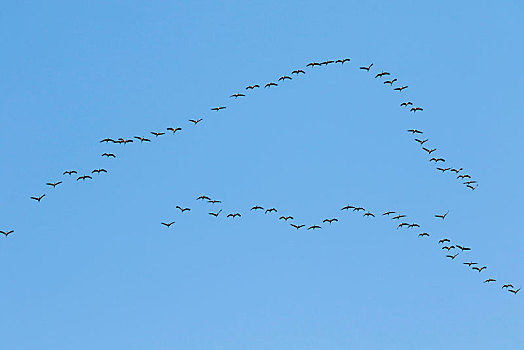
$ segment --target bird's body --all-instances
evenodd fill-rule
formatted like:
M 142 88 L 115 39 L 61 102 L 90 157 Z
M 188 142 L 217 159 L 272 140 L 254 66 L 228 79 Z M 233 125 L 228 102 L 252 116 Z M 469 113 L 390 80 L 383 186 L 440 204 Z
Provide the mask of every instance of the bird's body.
M 172 222 L 166 223 L 162 222 L 161 224 L 169 228 L 169 227 L 175 223 L 173 220 Z
M 219 111 L 227 108 L 224 106 L 219 106 L 221 107 L 215 107 L 210 109 L 213 111 Z
M 14 230 L 11 230 L 7 231 L 0 231 L 0 234 L 6 235 L 4 236 L 6 237 L 10 234 L 14 232 Z

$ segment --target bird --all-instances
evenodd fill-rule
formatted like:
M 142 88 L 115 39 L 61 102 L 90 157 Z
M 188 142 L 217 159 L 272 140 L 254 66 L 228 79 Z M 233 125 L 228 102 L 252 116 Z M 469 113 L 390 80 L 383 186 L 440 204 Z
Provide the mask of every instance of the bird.
M 442 168 L 438 167 L 435 169 L 442 171 L 444 173 L 446 171 L 450 170 L 450 168 Z
M 445 256 L 452 259 L 452 260 L 456 258 L 457 255 L 458 257 L 459 253 L 458 253 L 454 255 L 447 255 Z
M 502 289 L 506 288 L 510 289 L 508 288 L 513 288 L 515 287 L 511 284 L 504 284 L 502 287 Z
M 345 62 L 349 62 L 350 60 L 349 58 L 345 58 L 343 59 L 339 59 L 335 61 L 335 63 L 339 63 L 344 64 Z
M 382 83 L 387 84 L 393 85 L 392 84 L 397 81 L 396 77 L 395 79 L 391 80 L 387 80 Z
M 77 171 L 73 170 L 68 170 L 70 171 L 66 171 L 62 174 L 64 175 L 68 174 L 67 175 L 77 174 Z
M 399 91 L 400 92 L 405 89 L 409 87 L 407 86 L 404 86 L 400 87 L 394 88 L 395 91 Z
M 480 267 L 474 266 L 472 269 L 476 270 L 480 273 L 482 270 L 487 269 L 487 266 L 484 266 Z
M 166 129 L 166 130 L 171 131 L 174 133 L 172 134 L 176 134 L 177 131 L 181 131 L 183 129 L 180 127 L 175 127 L 177 128 L 169 127 L 167 128 Z
M 315 225 L 313 225 L 309 227 L 308 226 L 307 230 L 314 229 L 312 230 L 317 229 L 321 229 L 321 226 Z
M 391 75 L 389 74 L 391 73 L 387 72 L 382 71 L 382 72 L 377 74 L 375 77 L 376 78 L 381 78 L 383 76 Z
M 487 279 L 483 282 L 485 283 L 494 282 L 497 280 L 490 278 L 488 279 Z
M 239 213 L 231 213 L 227 215 L 228 219 L 230 217 L 234 218 L 237 217 L 241 217 L 241 214 Z
M 328 224 L 332 224 L 332 222 L 338 222 L 338 220 L 339 219 L 335 218 L 328 219 L 327 218 L 323 220 L 323 223 L 328 222 L 330 223 Z
M 77 181 L 81 180 L 85 181 L 87 179 L 92 179 L 92 177 L 88 175 L 84 175 L 79 177 L 78 176 Z
M 166 223 L 162 222 L 161 224 L 169 228 L 169 227 L 176 222 L 173 221 L 169 223 Z
M 303 225 L 290 224 L 290 225 L 298 230 L 299 229 L 305 226 L 306 225 L 301 224 Z
M 227 109 L 226 108 L 225 106 L 219 106 L 221 107 L 215 107 L 210 109 L 213 111 L 219 111 L 223 109 Z
M 217 216 L 221 213 L 222 209 L 217 212 L 215 212 L 217 213 L 211 212 L 207 214 L 211 215 L 215 217 L 219 217 Z
M 268 212 L 277 212 L 277 209 L 273 208 L 268 208 L 270 209 L 266 209 L 265 211 L 266 215 Z
M 423 134 L 423 132 L 416 129 L 410 129 L 406 131 L 413 133 L 411 134 Z
M 407 216 L 405 215 L 399 215 L 392 217 L 392 220 L 396 220 L 394 219 L 399 220 L 401 218 L 403 218 Z
M 449 212 L 449 210 L 444 214 L 439 214 L 433 215 L 437 218 L 445 219 L 446 215 L 447 216 Z
M 187 208 L 182 208 L 182 207 L 177 205 L 176 208 L 177 209 L 179 209 L 183 214 L 185 211 L 189 211 L 192 209 L 185 207 Z
M 321 65 L 326 65 L 336 62 L 332 60 L 326 60 L 328 61 L 324 61 L 319 64 Z
M 422 140 L 415 138 L 414 140 L 420 143 L 420 145 L 422 145 L 426 142 L 430 140 L 428 139 Z
M 472 249 L 470 248 L 461 246 L 456 244 L 456 247 L 460 249 L 462 251 L 468 251 Z
M 114 143 L 116 141 L 110 138 L 106 138 L 102 140 L 101 139 L 100 143 L 104 143 L 105 141 L 105 143 L 112 142 Z
M 471 177 L 471 176 L 467 174 L 460 174 L 462 175 L 458 175 L 457 178 L 458 179 L 472 178 Z
M 409 224 L 408 227 L 408 228 L 419 227 L 420 229 L 420 225 L 416 223 L 411 223 L 413 224 Z
M 365 217 L 370 217 L 368 216 L 374 217 L 376 216 L 372 213 L 368 211 L 369 212 L 367 212 L 364 214 L 362 215 Z
M 295 70 L 291 72 L 293 73 L 291 74 L 297 74 L 297 75 L 301 74 L 305 74 L 305 71 L 301 70 Z
M 91 173 L 99 173 L 97 174 L 103 173 L 101 172 L 107 173 L 107 170 L 102 168 L 98 169 L 94 169 Z
M 230 96 L 231 97 L 237 98 L 240 97 L 245 97 L 245 95 L 240 93 L 236 93 Z
M 152 140 L 143 137 L 137 136 L 134 137 L 142 142 L 149 142 Z
M 452 245 L 450 246 L 444 246 L 440 249 L 447 249 L 449 252 L 450 249 L 454 249 L 456 247 Z
M 469 185 L 465 185 L 472 190 L 475 190 L 478 186 L 479 185 L 474 186 L 467 184 Z
M 356 212 L 360 211 L 364 211 L 365 209 L 361 207 L 355 207 L 354 206 L 353 211 L 358 211 Z
M 365 70 L 369 72 L 370 68 L 374 65 L 373 64 L 372 62 L 370 65 L 366 67 L 364 66 L 360 67 L 361 70 Z
M 45 193 L 39 197 L 31 197 L 31 199 L 33 199 L 39 203 L 41 202 L 39 201 L 43 200 L 41 199 L 45 197 Z
M 222 202 L 219 200 L 208 200 L 208 204 L 209 203 L 213 204 L 220 203 Z
M 265 88 L 267 88 L 273 86 L 278 86 L 278 84 L 273 82 L 269 82 L 271 83 L 267 83 L 265 86 Z
M 104 153 L 100 156 L 104 157 L 111 158 L 109 157 L 116 158 L 115 154 L 111 153 Z M 75 171 L 74 173 L 76 173 Z
M 435 151 L 437 150 L 437 148 L 429 149 L 425 147 L 421 148 L 429 154 L 429 155 Z
M 477 181 L 475 181 L 471 180 L 473 181 L 469 181 L 462 183 L 467 185 L 477 183 Z
M 439 240 L 439 242 L 437 243 L 442 244 L 448 242 L 450 242 L 450 240 L 446 238 L 444 239 Z
M 445 159 L 443 158 L 432 158 L 428 161 L 432 162 L 430 161 L 435 161 L 433 162 L 438 163 L 440 161 L 445 162 Z
M 291 80 L 292 80 L 292 78 L 286 75 L 282 76 L 277 80 L 280 81 L 285 81 L 286 79 Z
M 202 195 L 200 196 L 195 200 L 211 200 L 208 196 Z
M 383 212 L 382 216 L 390 216 L 388 215 L 393 214 L 396 212 L 394 211 L 388 211 L 384 213 Z
M 520 288 L 516 290 L 510 289 L 508 289 L 508 291 L 514 293 L 515 295 L 519 292 L 521 288 Z
M 252 206 L 251 210 L 264 210 L 264 208 L 260 206 L 257 205 L 253 207 Z
M 51 186 L 54 188 L 58 185 L 62 183 L 62 181 L 61 181 L 54 183 L 49 183 L 51 182 L 46 183 L 46 185 Z
M 422 237 L 426 236 L 429 237 L 429 234 L 426 232 L 422 232 L 424 233 L 421 233 L 417 236 Z
M 475 262 L 465 262 L 462 264 L 468 265 L 468 267 L 471 267 L 473 265 L 479 264 Z
M 463 171 L 463 168 L 459 168 L 459 169 L 452 168 L 451 171 L 457 173 L 458 174 L 462 169 Z
M 6 236 L 6 237 L 10 234 L 14 232 L 14 230 L 9 230 L 11 231 L 0 231 L 0 233 Z
M 278 219 L 280 220 L 284 220 L 286 221 L 291 219 L 291 220 L 295 219 L 291 216 L 282 216 Z
M 410 101 L 406 102 L 404 102 L 399 105 L 402 107 L 409 107 L 407 106 L 412 105 L 414 104 Z
M 346 210 L 353 209 L 356 207 L 349 205 L 348 205 L 344 207 L 340 210 Z
M 410 109 L 410 111 L 415 113 L 417 111 L 423 111 L 423 108 L 419 107 L 414 107 Z
M 200 118 L 196 120 L 192 119 L 188 120 L 193 123 L 195 124 L 193 125 L 196 125 L 204 119 L 202 118 Z
M 321 64 L 317 62 L 313 62 L 309 63 L 305 66 L 308 67 L 320 66 Z
M 260 86 L 257 84 L 253 85 L 251 85 L 246 87 L 245 89 L 248 90 L 252 89 L 251 90 L 255 88 L 259 88 Z
M 409 223 L 404 222 L 400 223 L 397 227 L 398 228 L 396 229 L 401 228 L 405 226 L 409 226 Z
M 163 132 L 149 132 L 152 134 L 156 137 L 166 134 Z

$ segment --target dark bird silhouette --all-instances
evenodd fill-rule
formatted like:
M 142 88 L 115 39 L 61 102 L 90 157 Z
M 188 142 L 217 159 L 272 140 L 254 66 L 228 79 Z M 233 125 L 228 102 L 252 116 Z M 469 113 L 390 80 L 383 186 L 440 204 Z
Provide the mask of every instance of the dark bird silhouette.
M 463 168 L 459 168 L 459 169 L 452 168 L 451 171 L 457 173 L 458 174 L 462 169 L 463 171 Z
M 308 67 L 320 66 L 321 64 L 317 62 L 313 62 L 309 63 L 305 66 Z
M 303 225 L 290 224 L 290 225 L 298 230 L 299 229 L 305 226 L 306 225 L 301 224 Z
M 461 174 L 463 175 L 459 175 L 458 174 L 457 179 L 462 179 L 471 178 L 471 176 L 467 174 Z
M 439 161 L 444 162 L 445 162 L 445 159 L 443 158 L 432 158 L 428 161 L 432 162 L 433 161 L 436 163 L 441 162 Z
M 149 142 L 152 140 L 143 137 L 137 136 L 134 137 L 139 140 L 140 140 L 141 144 L 143 142 Z
M 442 168 L 438 167 L 435 169 L 442 171 L 444 173 L 446 171 L 450 170 L 450 168 Z
M 282 216 L 278 219 L 280 220 L 284 220 L 286 221 L 291 219 L 291 220 L 295 219 L 291 216 Z
M 437 218 L 445 219 L 446 215 L 447 216 L 449 212 L 449 210 L 444 214 L 439 214 L 433 215 Z
M 257 206 L 252 207 L 251 210 L 264 210 L 264 208 L 260 206 L 257 205 Z
M 166 130 L 171 131 L 174 133 L 172 134 L 176 134 L 177 131 L 181 131 L 183 129 L 180 127 L 175 128 L 171 127 L 167 127 L 169 128 L 166 128 Z
M 210 109 L 213 111 L 219 111 L 223 109 L 227 109 L 226 108 L 225 106 L 219 106 L 221 107 L 215 107 Z
M 309 229 L 306 230 L 314 229 L 312 230 L 317 229 L 321 229 L 321 226 L 315 225 L 313 225 L 307 228 Z
M 398 220 L 402 218 L 406 217 L 406 215 L 398 215 L 393 217 L 392 216 L 392 220 Z
M 469 185 L 465 185 L 472 190 L 475 190 L 478 186 L 479 185 L 474 186 L 467 184 Z
M 103 172 L 103 173 L 107 173 L 107 170 L 102 168 L 98 169 L 94 169 L 91 173 L 95 173 L 99 174 Z
M 176 222 L 173 221 L 169 223 L 166 223 L 162 222 L 161 224 L 169 228 L 169 227 Z
M 257 84 L 253 85 L 251 85 L 246 87 L 246 90 L 250 90 L 251 88 L 251 90 L 255 88 L 259 88 L 260 86 Z
M 292 80 L 292 78 L 286 75 L 282 76 L 277 80 L 279 81 L 283 81 L 287 79 L 290 80 Z
M 421 145 L 422 145 L 430 139 L 421 140 L 416 138 L 415 137 L 415 141 L 419 142 L 420 144 Z
M 397 81 L 396 77 L 395 79 L 389 80 L 387 80 L 382 83 L 387 84 L 393 85 L 392 84 Z
M 221 203 L 221 201 L 219 200 L 208 200 L 208 203 L 214 204 Z
M 84 175 L 79 177 L 78 176 L 77 181 L 81 180 L 85 181 L 87 179 L 92 179 L 92 177 L 88 175 Z
M 470 181 L 464 182 L 462 183 L 468 185 L 477 183 L 477 181 L 472 181 L 474 180 Z
M 105 141 L 105 143 L 112 142 L 114 143 L 116 141 L 110 138 L 106 138 L 102 140 L 101 139 L 100 143 L 104 143 Z
M 188 208 L 182 208 L 182 207 L 177 205 L 176 208 L 177 210 L 178 208 L 181 212 L 182 213 L 186 212 L 184 211 L 189 211 L 192 209 Z
M 420 225 L 416 223 L 411 223 L 413 224 L 409 224 L 408 227 L 408 228 L 412 228 L 416 227 L 420 228 Z
M 237 97 L 245 97 L 245 94 L 237 93 L 234 94 L 229 97 L 239 98 Z
M 266 215 L 268 212 L 277 212 L 277 209 L 273 208 L 268 208 L 270 209 L 265 210 Z
M 472 269 L 476 270 L 480 273 L 482 270 L 487 269 L 487 266 L 484 266 L 480 267 L 474 266 Z
M 267 88 L 273 86 L 278 86 L 278 84 L 273 82 L 269 82 L 271 83 L 267 83 L 265 86 L 265 88 Z
M 348 205 L 344 207 L 340 210 L 346 210 L 353 209 L 356 207 L 349 205 Z
M 328 219 L 327 218 L 323 220 L 323 223 L 328 222 L 330 224 L 332 224 L 332 222 L 338 222 L 338 220 L 339 219 L 335 218 Z
M 233 218 L 237 217 L 241 217 L 241 214 L 239 213 L 231 213 L 227 215 L 228 219 L 229 217 Z
M 440 249 L 445 249 L 449 251 L 450 249 L 454 249 L 456 247 L 452 245 L 450 246 L 444 246 Z
M 471 267 L 473 265 L 479 264 L 475 262 L 465 262 L 462 264 L 468 265 L 468 267 Z
M 490 278 L 488 279 L 487 279 L 483 282 L 485 283 L 494 282 L 497 280 Z
M 207 214 L 211 215 L 215 217 L 219 217 L 218 216 L 222 211 L 222 209 L 217 212 L 216 213 L 212 212 L 211 212 Z
M 369 216 L 374 217 L 376 216 L 372 213 L 368 211 L 368 213 L 367 211 L 364 215 L 363 213 L 363 217 L 371 217 Z
M 439 240 L 439 242 L 437 243 L 442 244 L 448 242 L 450 242 L 450 240 L 446 238 L 444 239 Z
M 510 289 L 507 291 L 514 293 L 515 295 L 519 292 L 521 288 L 520 288 L 516 290 Z
M 429 237 L 430 235 L 426 232 L 422 232 L 424 233 L 421 233 L 417 236 L 422 237 Z
M 384 76 L 390 75 L 390 73 L 388 72 L 384 72 L 384 71 L 380 73 L 379 73 L 374 77 L 376 78 L 380 78 Z
M 2 234 L 6 236 L 6 237 L 10 234 L 14 232 L 14 230 L 9 230 L 11 231 L 0 231 L 0 234 Z
M 54 188 L 58 185 L 62 183 L 62 181 L 58 181 L 60 182 L 50 183 L 51 182 L 46 183 L 46 185 L 51 186 Z
M 211 200 L 208 196 L 202 195 L 198 197 L 197 200 Z
M 36 202 L 40 202 L 43 197 L 45 197 L 45 194 L 44 194 L 39 197 L 29 197 L 32 199 L 38 201 Z
M 404 102 L 399 105 L 402 107 L 407 107 L 411 105 L 412 105 L 414 104 L 410 101 L 406 102 Z
M 384 216 L 390 216 L 388 215 L 393 214 L 396 212 L 392 211 L 388 211 L 382 214 Z
M 293 73 L 291 74 L 297 74 L 297 75 L 301 74 L 305 74 L 305 71 L 301 70 L 295 70 L 291 72 Z
M 116 158 L 115 154 L 111 153 L 104 153 L 100 156 L 109 158 L 111 157 L 112 158 Z
M 506 288 L 510 289 L 508 288 L 513 288 L 515 287 L 511 284 L 504 284 L 502 287 L 502 289 Z
M 406 131 L 413 133 L 411 134 L 423 134 L 423 132 L 416 129 L 410 129 Z
M 415 113 L 417 111 L 423 111 L 423 108 L 419 107 L 414 107 L 410 109 L 410 111 Z
M 394 88 L 395 91 L 399 91 L 400 92 L 405 89 L 409 87 L 407 86 L 404 86 L 400 87 Z
M 397 227 L 398 228 L 396 229 L 401 228 L 405 226 L 408 227 L 409 225 L 409 223 L 405 222 L 400 223 Z
M 356 207 L 352 209 L 354 210 L 352 211 L 358 211 L 356 212 L 360 211 L 362 211 L 366 210 L 362 207 Z
M 202 118 L 200 118 L 196 120 L 192 119 L 188 120 L 193 123 L 195 124 L 193 125 L 196 125 L 204 119 Z
M 361 70 L 365 70 L 369 72 L 371 67 L 373 66 L 373 63 L 371 64 L 370 65 L 366 67 L 364 66 L 360 67 Z
M 328 61 L 324 61 L 320 63 L 320 65 L 324 65 L 328 66 L 326 65 L 336 62 L 332 60 L 326 60 Z
M 339 59 L 335 61 L 335 63 L 339 63 L 344 64 L 345 62 L 349 62 L 351 60 L 348 58 L 344 58 L 346 59 Z
M 457 254 L 453 255 L 447 255 L 445 256 L 452 259 L 452 260 L 456 258 L 459 254 L 458 252 Z
M 470 248 L 461 246 L 456 244 L 456 247 L 460 249 L 462 251 L 469 251 L 472 249 Z
M 149 132 L 152 134 L 156 137 L 166 134 L 163 132 Z
M 64 175 L 68 174 L 67 175 L 77 174 L 77 171 L 73 170 L 69 170 L 71 171 L 66 171 L 62 174 Z
M 429 154 L 429 155 L 435 151 L 437 150 L 437 148 L 431 149 L 429 149 L 425 147 L 421 148 Z

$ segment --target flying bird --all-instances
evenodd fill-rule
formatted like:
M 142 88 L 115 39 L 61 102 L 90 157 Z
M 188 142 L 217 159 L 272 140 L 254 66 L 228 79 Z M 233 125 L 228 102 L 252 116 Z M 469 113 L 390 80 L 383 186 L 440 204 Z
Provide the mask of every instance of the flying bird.
M 399 105 L 402 107 L 409 107 L 407 106 L 412 105 L 414 104 L 410 101 L 406 102 L 404 102 Z
M 450 240 L 446 238 L 444 239 L 439 240 L 439 242 L 437 243 L 442 244 L 448 242 L 450 242 Z
M 257 206 L 252 207 L 251 210 L 264 210 L 264 208 L 260 206 L 257 205 Z
M 423 111 L 423 108 L 419 107 L 414 107 L 410 109 L 410 111 L 415 113 L 417 111 Z
M 227 215 L 228 219 L 229 217 L 233 218 L 237 217 L 241 217 L 241 214 L 239 213 L 231 213 Z
M 305 66 L 308 67 L 320 66 L 321 64 L 317 62 L 313 62 L 309 63 Z
M 406 131 L 413 133 L 411 134 L 423 134 L 423 132 L 416 129 L 410 129 Z
M 219 111 L 223 109 L 227 109 L 226 108 L 225 106 L 221 106 L 219 107 L 215 107 L 210 109 L 214 111 Z
M 307 230 L 314 229 L 312 230 L 317 229 L 321 229 L 321 226 L 315 225 L 313 225 L 309 227 L 308 226 Z
M 384 216 L 390 216 L 388 215 L 393 214 L 396 212 L 392 211 L 388 211 L 382 214 Z
M 433 215 L 437 218 L 445 219 L 446 215 L 447 216 L 449 212 L 449 210 L 444 214 L 439 214 Z
M 166 134 L 163 132 L 149 132 L 152 134 L 157 137 Z
M 268 208 L 270 209 L 265 210 L 266 215 L 268 212 L 277 212 L 277 209 L 273 208 Z
M 9 230 L 11 231 L 0 231 L 0 233 L 6 236 L 6 237 L 10 234 L 14 232 L 14 230 Z M 513 287 L 512 285 L 511 287 Z
M 396 229 L 401 228 L 405 226 L 409 226 L 409 223 L 405 222 L 400 223 L 397 227 L 398 228 Z
M 169 223 L 166 223 L 162 222 L 161 224 L 169 228 L 169 227 L 176 222 L 173 221 Z
M 452 260 L 456 258 L 457 255 L 458 257 L 459 253 L 458 253 L 454 255 L 447 255 L 445 256 L 452 259 Z
M 178 208 L 181 212 L 182 213 L 186 212 L 184 211 L 189 211 L 192 209 L 188 208 L 182 208 L 182 207 L 177 205 L 176 208 L 177 210 Z
M 391 73 L 387 72 L 382 71 L 382 72 L 377 74 L 375 77 L 376 78 L 381 78 L 383 76 L 391 75 L 389 74 Z
M 465 262 L 462 264 L 468 265 L 468 267 L 471 267 L 473 265 L 479 264 L 475 262 Z
M 421 148 L 429 154 L 429 155 L 435 151 L 437 150 L 437 148 L 429 149 L 425 147 Z
M 348 58 L 344 58 L 346 59 L 339 59 L 335 61 L 335 63 L 339 63 L 344 64 L 345 62 L 349 62 L 351 60 Z
M 77 171 L 73 170 L 69 170 L 71 171 L 66 171 L 62 174 L 64 175 L 68 174 L 67 175 L 77 174 Z
M 484 266 L 480 267 L 474 266 L 472 269 L 476 270 L 480 273 L 482 270 L 487 269 L 487 266 Z
M 211 215 L 215 217 L 219 217 L 217 216 L 221 213 L 222 209 L 217 212 L 215 212 L 217 213 L 211 212 L 207 214 Z
M 362 215 L 365 217 L 370 217 L 368 216 L 374 217 L 376 216 L 372 213 L 368 211 L 369 212 L 367 212 L 364 214 Z
M 208 203 L 214 204 L 221 203 L 221 201 L 219 200 L 208 200 Z
M 395 91 L 399 91 L 400 92 L 405 89 L 409 87 L 407 86 L 404 86 L 400 87 L 394 88 Z
M 457 173 L 457 174 L 462 170 L 464 169 L 462 168 L 457 169 L 453 168 L 452 170 L 451 168 L 451 171 Z
M 510 289 L 508 288 L 513 288 L 515 287 L 511 284 L 504 284 L 502 287 L 502 289 L 506 288 Z
M 326 65 L 336 62 L 332 60 L 326 60 L 328 61 L 324 61 L 319 64 L 321 65 Z
M 396 220 L 394 219 L 398 220 L 402 218 L 406 217 L 406 215 L 398 215 L 393 217 L 392 216 L 392 220 Z
M 440 249 L 447 249 L 449 252 L 450 249 L 454 249 L 456 247 L 452 245 L 450 246 L 444 246 Z
M 508 291 L 514 293 L 515 295 L 519 292 L 521 288 L 520 288 L 516 290 L 510 289 L 508 289 Z
M 204 119 L 202 118 L 200 118 L 196 120 L 192 119 L 188 120 L 193 123 L 195 124 L 193 125 L 196 125 Z
M 277 80 L 279 81 L 283 81 L 287 79 L 290 80 L 292 80 L 292 78 L 286 75 L 282 76 Z
M 174 133 L 172 134 L 176 134 L 177 131 L 181 131 L 183 129 L 180 127 L 175 128 L 171 127 L 167 127 L 169 128 L 166 128 L 166 130 L 171 131 Z
M 387 80 L 382 83 L 387 84 L 393 85 L 392 84 L 397 81 L 396 77 L 395 79 L 391 80 Z
M 444 173 L 446 171 L 450 170 L 450 168 L 442 168 L 438 167 L 435 169 L 442 171 Z
M 105 143 L 112 142 L 114 143 L 116 141 L 110 138 L 106 138 L 102 140 L 101 139 L 100 143 L 104 143 L 105 141 Z
M 278 86 L 278 84 L 273 82 L 269 82 L 271 83 L 267 83 L 265 86 L 265 88 L 267 88 L 273 86 Z
M 305 71 L 301 70 L 295 70 L 291 72 L 293 73 L 291 74 L 297 74 L 297 75 L 301 74 L 305 74 Z
M 428 161 L 432 162 L 433 161 L 436 163 L 440 162 L 438 161 L 445 162 L 445 159 L 443 158 L 432 158 Z
M 43 197 L 45 197 L 45 194 L 44 194 L 39 197 L 29 197 L 32 199 L 37 200 L 35 201 L 40 202 Z
M 408 227 L 409 228 L 417 227 L 420 228 L 420 225 L 416 223 L 411 223 L 413 224 L 409 224 Z
M 364 66 L 360 67 L 361 70 L 365 70 L 369 72 L 370 69 L 373 65 L 373 63 L 371 64 L 370 65 L 366 67 Z
M 54 188 L 58 185 L 62 183 L 62 181 L 58 181 L 60 182 L 50 183 L 51 182 L 46 183 L 46 185 L 51 186 Z
M 356 207 L 349 205 L 348 205 L 344 207 L 340 210 L 346 210 L 353 209 Z
M 85 181 L 87 179 L 92 179 L 92 177 L 88 175 L 84 175 L 79 177 L 78 176 L 77 181 L 81 180 Z
M 421 237 L 425 237 L 425 236 L 429 237 L 429 234 L 426 232 L 422 232 L 424 233 L 421 233 L 417 236 Z
M 490 278 L 488 279 L 487 279 L 483 282 L 485 283 L 494 282 L 497 280 Z
M 286 221 L 291 219 L 291 220 L 295 219 L 291 216 L 282 216 L 278 219 L 280 220 L 284 220 Z
M 419 142 L 420 144 L 421 145 L 422 145 L 430 139 L 421 140 L 416 138 L 415 137 L 415 141 Z
M 240 97 L 245 97 L 245 95 L 240 93 L 236 93 L 230 96 L 231 97 L 237 98 Z
M 338 222 L 338 220 L 339 219 L 335 218 L 328 219 L 327 218 L 323 220 L 323 223 L 328 222 L 330 223 L 328 224 L 332 224 L 332 222 Z
M 365 209 L 361 207 L 356 207 L 352 209 L 354 210 L 352 211 L 358 211 L 356 212 L 360 211 L 364 211 Z
M 299 229 L 305 226 L 306 225 L 301 224 L 303 225 L 290 224 L 290 225 L 298 230 Z
M 149 142 L 152 140 L 143 137 L 137 136 L 134 137 L 142 142 L 140 143 L 145 142 Z
M 107 170 L 102 168 L 98 169 L 94 169 L 91 173 L 97 173 L 99 174 L 103 172 L 103 173 L 107 173 Z
M 211 200 L 208 196 L 202 195 L 200 196 L 195 200 Z
M 456 247 L 460 249 L 462 251 L 469 251 L 472 249 L 468 247 L 464 247 L 456 244 Z
M 467 174 L 461 174 L 463 175 L 459 175 L 458 174 L 457 179 L 459 179 L 471 178 L 471 176 Z
M 474 186 L 467 184 L 469 185 L 465 185 L 472 190 L 475 190 L 478 186 L 479 185 Z
M 260 86 L 257 84 L 253 85 L 251 85 L 246 87 L 246 90 L 250 90 L 251 88 L 251 90 L 255 88 L 259 88 Z
M 104 157 L 111 158 L 109 157 L 116 158 L 115 154 L 111 153 L 104 153 L 100 156 Z M 76 173 L 75 171 L 74 173 Z

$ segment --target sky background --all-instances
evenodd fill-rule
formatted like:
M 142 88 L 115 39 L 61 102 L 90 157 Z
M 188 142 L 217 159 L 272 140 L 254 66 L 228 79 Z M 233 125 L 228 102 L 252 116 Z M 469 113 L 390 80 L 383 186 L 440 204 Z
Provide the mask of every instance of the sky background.
M 0 347 L 10 349 L 494 349 L 523 347 L 523 292 L 516 295 L 501 290 L 502 283 L 524 286 L 523 183 L 522 143 L 524 124 L 522 116 L 524 5 L 523 1 L 325 1 L 87 1 L 7 1 L 0 12 L 0 34 L 3 48 L 0 69 L 0 230 L 16 232 L 0 239 Z M 448 166 L 463 167 L 480 185 L 474 192 L 466 188 L 449 173 L 440 174 L 406 129 L 419 128 Z M 104 138 L 143 136 L 170 126 L 183 127 L 181 134 L 163 136 L 148 144 L 108 145 L 97 142 Z M 473 249 L 451 262 L 436 241 L 444 237 Z M 270 88 L 245 93 L 245 86 L 273 81 L 299 67 L 308 73 Z M 405 214 L 422 229 L 396 230 L 396 223 L 379 215 L 388 209 Z M 108 172 L 82 184 L 61 174 L 73 168 L 81 175 L 103 166 Z M 373 76 L 384 69 L 409 88 L 399 94 Z M 277 219 L 280 214 L 293 215 L 298 223 L 323 225 L 322 230 L 295 230 Z M 347 57 L 350 63 L 305 69 L 308 62 Z M 346 204 L 360 205 L 377 214 L 376 219 L 340 210 Z M 407 99 L 425 108 L 414 115 L 398 106 Z M 254 204 L 278 208 L 277 215 L 249 212 Z M 480 274 L 461 264 L 469 259 L 489 267 Z M 195 201 L 201 193 L 223 201 L 220 206 Z M 328 227 L 321 220 L 336 216 L 340 221 Z M 242 217 L 231 221 L 221 214 L 240 212 Z M 99 157 L 107 151 L 117 154 L 116 160 Z M 65 181 L 53 191 L 45 182 Z M 235 100 L 228 97 L 237 91 L 248 96 Z M 28 198 L 47 193 L 40 204 Z M 206 213 L 223 208 L 217 220 Z M 201 117 L 203 121 L 195 127 L 187 119 Z M 489 276 L 498 280 L 493 286 L 482 283 Z M 375 63 L 368 74 L 357 67 Z M 445 221 L 432 216 L 450 210 Z M 228 106 L 221 112 L 209 111 L 214 106 Z M 191 207 L 182 215 L 174 206 Z M 431 234 L 429 238 L 416 237 L 422 230 Z M 159 223 L 175 221 L 169 230 Z

